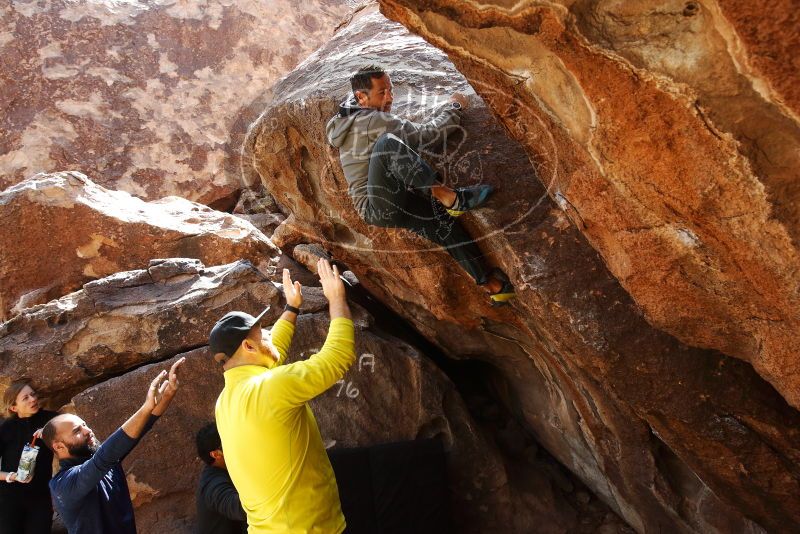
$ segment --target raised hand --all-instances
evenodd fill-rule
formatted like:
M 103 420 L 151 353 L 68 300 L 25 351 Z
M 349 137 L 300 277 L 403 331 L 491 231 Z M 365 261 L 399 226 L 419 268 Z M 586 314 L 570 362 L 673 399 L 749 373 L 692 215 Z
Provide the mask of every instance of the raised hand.
M 292 306 L 299 309 L 301 307 L 303 300 L 302 291 L 302 287 L 299 281 L 292 282 L 289 270 L 287 269 L 283 269 L 283 287 L 286 300 L 288 305 Z
M 160 416 L 166 411 L 179 386 L 178 371 L 181 365 L 185 362 L 185 358 L 181 358 L 170 367 L 169 371 L 163 370 L 153 379 L 148 388 L 145 402 L 121 427 L 122 431 L 131 438 L 136 439 L 140 437 L 147 427 L 148 422 L 151 415 Z
M 162 387 L 162 395 L 174 395 L 177 391 L 179 387 L 178 372 L 179 369 L 185 362 L 187 358 L 183 357 L 173 363 L 168 373 L 168 379 Z
M 343 282 L 339 275 L 337 266 L 331 266 L 329 262 L 323 258 L 319 258 L 317 265 L 317 270 L 325 296 L 329 302 L 343 300 L 346 294 Z
M 328 299 L 331 319 L 338 317 L 350 318 L 350 312 L 347 304 L 345 288 L 343 281 L 340 276 L 337 266 L 332 267 L 327 260 L 320 258 L 317 264 L 317 272 L 319 276 L 325 297 Z
M 148 388 L 145 401 L 142 407 L 151 411 L 157 406 L 160 400 L 167 383 L 167 371 L 163 370 L 152 380 Z
M 164 370 L 159 373 L 150 384 L 144 406 L 145 408 L 150 410 L 155 415 L 160 415 L 164 413 L 179 387 L 178 371 L 185 361 L 185 356 L 176 361 L 168 371 Z

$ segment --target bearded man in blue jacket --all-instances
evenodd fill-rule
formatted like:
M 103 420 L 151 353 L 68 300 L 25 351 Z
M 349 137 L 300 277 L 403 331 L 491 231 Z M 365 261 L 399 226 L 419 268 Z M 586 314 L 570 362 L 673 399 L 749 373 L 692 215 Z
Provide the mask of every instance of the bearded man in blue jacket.
M 42 439 L 58 459 L 61 469 L 49 483 L 54 506 L 64 522 L 70 534 L 136 534 L 134 512 L 124 471 L 121 463 L 169 406 L 179 386 L 177 371 L 186 359 L 182 358 L 173 364 L 169 371 L 162 371 L 150 384 L 143 405 L 101 445 L 93 432 L 81 418 L 72 414 L 59 415 L 50 420 L 42 431 Z

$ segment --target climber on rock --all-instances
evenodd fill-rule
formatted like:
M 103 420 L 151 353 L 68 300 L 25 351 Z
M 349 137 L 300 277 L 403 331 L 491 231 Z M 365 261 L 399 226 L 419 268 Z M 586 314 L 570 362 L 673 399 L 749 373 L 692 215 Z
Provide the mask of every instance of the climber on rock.
M 465 95 L 455 94 L 427 123 L 413 123 L 390 113 L 393 100 L 391 78 L 381 67 L 370 65 L 362 68 L 350 78 L 354 97 L 340 104 L 340 112 L 328 122 L 326 129 L 329 143 L 339 149 L 341 163 L 356 210 L 368 224 L 384 227 L 400 227 L 408 229 L 440 245 L 490 294 L 493 304 L 502 304 L 514 297 L 514 288 L 500 269 L 485 270 L 480 250 L 455 218 L 484 204 L 494 189 L 489 185 L 478 185 L 453 189 L 441 183 L 438 175 L 414 148 L 436 144 L 448 128 L 459 124 L 461 113 L 469 106 Z

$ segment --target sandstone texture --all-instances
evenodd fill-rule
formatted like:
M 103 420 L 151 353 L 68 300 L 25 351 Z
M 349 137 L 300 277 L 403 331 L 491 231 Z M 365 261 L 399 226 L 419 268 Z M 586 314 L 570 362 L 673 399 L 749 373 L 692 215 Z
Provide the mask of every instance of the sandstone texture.
M 280 211 L 279 207 L 275 201 L 269 195 L 262 192 L 258 194 L 251 189 L 244 189 L 241 193 L 239 200 L 233 211 L 233 214 L 249 222 L 267 236 L 271 236 L 275 230 L 286 218 Z
M 360 328 L 356 337 L 356 362 L 339 383 L 311 403 L 327 447 L 352 447 L 440 436 L 444 441 L 448 456 L 448 477 L 452 498 L 452 514 L 460 532 L 488 532 L 501 530 L 514 520 L 514 503 L 501 457 L 487 442 L 473 423 L 457 391 L 443 373 L 417 350 L 395 338 L 382 337 Z M 299 316 L 289 362 L 307 357 L 319 350 L 327 334 L 329 320 L 326 313 Z M 519 509 L 520 521 L 528 520 L 529 512 Z M 471 506 L 473 502 L 481 502 L 480 506 Z
M 793 302 L 794 250 L 786 224 L 773 217 L 766 191 L 733 135 L 716 129 L 701 105 L 694 106 L 667 76 L 632 66 L 621 56 L 588 44 L 563 25 L 568 9 L 466 5 L 451 9 L 432 1 L 419 10 L 386 2 L 381 7 L 453 54 L 456 66 L 467 73 L 480 98 L 442 52 L 375 13 L 365 11 L 275 87 L 274 98 L 246 139 L 245 156 L 265 187 L 289 215 L 273 236 L 283 250 L 302 244 L 320 245 L 358 277 L 360 284 L 452 358 L 486 361 L 498 374 L 497 389 L 538 441 L 638 532 L 792 532 L 800 529 L 800 414 L 793 408 L 790 383 L 768 373 L 758 361 L 789 362 Z M 394 86 L 394 113 L 421 121 L 453 91 L 468 92 L 472 106 L 442 151 L 423 146 L 423 153 L 450 184 L 491 183 L 498 190 L 485 208 L 462 218 L 491 264 L 504 268 L 516 285 L 519 297 L 510 308 L 492 309 L 483 293 L 446 253 L 406 231 L 367 227 L 353 210 L 336 152 L 326 144 L 324 126 L 348 91 L 348 74 L 373 61 L 389 69 Z M 471 43 L 505 50 L 486 60 L 469 52 Z M 526 63 L 539 58 L 524 71 L 512 62 Z M 525 481 L 511 478 L 508 483 L 519 488 Z M 658 219 L 671 212 L 672 223 Z
M 196 258 L 209 267 L 245 258 L 266 272 L 270 269 L 269 260 L 279 253 L 266 236 L 245 220 L 178 197 L 172 197 L 146 202 L 127 193 L 105 189 L 76 171 L 35 176 L 0 192 L 0 212 L 4 225 L 0 238 L 0 317 L 10 317 L 27 307 L 54 299 L 78 289 L 85 283 L 122 271 L 147 268 L 150 259 L 175 257 Z
M 45 304 L 28 309 L 13 319 L 0 325 L 0 389 L 5 389 L 10 382 L 20 376 L 30 377 L 40 392 L 58 401 L 64 401 L 77 392 L 103 379 L 153 361 L 161 360 L 206 344 L 209 332 L 217 319 L 229 311 L 236 309 L 257 313 L 276 299 L 279 293 L 266 277 L 246 261 L 206 268 L 198 260 L 184 259 L 154 260 L 147 269 L 119 273 L 87 284 L 81 290 Z M 270 317 L 277 318 L 282 310 L 273 307 Z
M 800 336 L 800 278 L 798 244 L 800 237 L 800 118 L 798 114 L 798 10 L 795 2 L 757 3 L 730 1 L 613 2 L 604 0 L 516 6 L 503 2 L 475 2 L 467 6 L 449 1 L 381 0 L 382 11 L 446 52 L 501 122 L 526 151 L 548 193 L 601 255 L 610 272 L 640 305 L 650 323 L 692 346 L 711 348 L 747 361 L 795 407 L 800 407 L 800 363 L 796 350 Z
M 0 9 L 0 133 L 0 190 L 40 172 L 79 170 L 93 177 L 100 185 L 151 200 L 174 195 L 218 207 L 232 207 L 242 186 L 238 154 L 244 133 L 268 97 L 271 85 L 331 36 L 334 28 L 360 4 L 355 0 L 320 0 L 298 4 L 287 0 L 257 1 L 210 0 L 199 2 L 143 0 L 124 2 L 48 0 L 40 1 L 4 2 Z

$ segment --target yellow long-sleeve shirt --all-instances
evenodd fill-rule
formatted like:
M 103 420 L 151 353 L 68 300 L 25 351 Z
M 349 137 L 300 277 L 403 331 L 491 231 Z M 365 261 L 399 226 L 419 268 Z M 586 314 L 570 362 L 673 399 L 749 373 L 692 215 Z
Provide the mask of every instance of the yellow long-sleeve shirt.
M 306 360 L 283 366 L 294 331 L 294 324 L 279 319 L 272 328 L 271 340 L 281 356 L 275 367 L 269 368 L 253 365 L 240 366 L 224 371 L 225 386 L 216 403 L 216 417 L 227 467 L 248 518 L 249 533 L 341 533 L 345 527 L 336 481 L 315 418 L 307 402 L 327 390 L 339 380 L 355 360 L 354 328 L 351 319 L 337 318 L 331 321 L 326 342 L 319 352 Z

